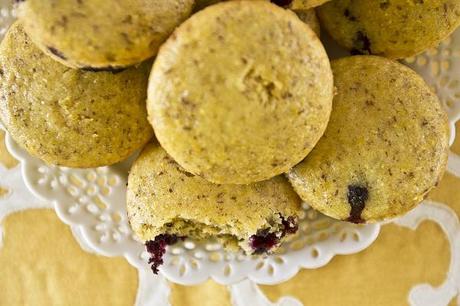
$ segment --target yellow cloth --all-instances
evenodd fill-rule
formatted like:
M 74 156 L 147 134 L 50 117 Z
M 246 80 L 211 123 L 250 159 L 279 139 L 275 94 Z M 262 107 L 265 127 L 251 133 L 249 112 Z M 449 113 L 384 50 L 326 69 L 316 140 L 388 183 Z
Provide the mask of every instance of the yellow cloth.
M 106 258 L 89 254 L 80 249 L 67 226 L 60 222 L 52 210 L 31 210 L 10 215 L 4 223 L 4 244 L 0 251 L 0 305 L 129 305 L 133 305 L 137 290 L 137 277 L 135 269 L 122 259 Z M 376 242 L 363 252 L 353 255 L 337 256 L 325 267 L 315 270 L 304 270 L 291 280 L 281 285 L 261 287 L 265 293 L 273 302 L 285 295 L 292 295 L 307 305 L 354 305 L 407 305 L 408 292 L 415 284 L 426 283 L 437 286 L 445 279 L 449 264 L 450 255 L 449 244 L 440 228 L 432 222 L 425 222 L 415 231 L 393 225 L 384 226 Z M 189 287 L 172 285 L 171 302 L 173 306 L 206 305 L 230 306 L 230 297 L 226 288 L 210 281 L 201 285 Z M 460 182 L 459 178 L 447 174 L 439 186 L 431 195 L 432 199 L 447 204 L 460 215 Z M 14 166 L 15 161 L 5 153 L 5 148 L 0 146 L 0 161 L 9 166 Z M 460 154 L 460 141 L 454 145 L 454 151 Z

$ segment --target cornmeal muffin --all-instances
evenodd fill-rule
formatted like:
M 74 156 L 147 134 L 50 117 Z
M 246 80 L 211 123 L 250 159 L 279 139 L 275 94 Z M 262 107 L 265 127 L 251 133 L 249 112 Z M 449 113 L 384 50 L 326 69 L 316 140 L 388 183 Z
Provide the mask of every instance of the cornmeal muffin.
M 159 47 L 179 24 L 189 16 L 194 4 L 194 0 L 130 0 L 116 1 L 96 0 L 86 1 L 64 0 L 29 0 L 20 2 L 19 15 L 24 24 L 25 30 L 41 50 L 67 66 L 95 71 L 104 70 L 114 70 L 141 62 L 155 55 Z
M 230 1 L 211 6 L 199 12 L 183 23 L 161 48 L 154 65 L 149 82 L 147 109 L 157 138 L 165 150 L 186 170 L 215 183 L 244 184 L 265 180 L 287 171 L 302 160 L 311 150 L 324 132 L 330 115 L 333 92 L 333 81 L 328 58 L 320 41 L 311 29 L 291 12 L 264 1 Z
M 288 8 L 295 10 L 303 10 L 313 8 L 321 5 L 326 2 L 331 1 L 329 0 L 272 0 L 271 2 L 283 7 Z
M 70 167 L 94 167 L 112 164 L 123 160 L 148 141 L 152 137 L 153 132 L 147 120 L 145 105 L 149 69 L 152 63 L 146 63 L 119 73 L 103 72 L 94 73 L 71 69 L 51 59 L 37 48 L 28 37 L 19 23 L 15 23 L 9 30 L 0 46 L 0 119 L 16 142 L 32 155 L 52 164 Z
M 162 261 L 165 245 L 174 243 L 181 238 L 188 237 L 197 240 L 208 240 L 216 237 L 228 250 L 242 250 L 249 254 L 259 254 L 273 251 L 278 246 L 285 236 L 297 232 L 297 216 L 301 209 L 300 200 L 285 177 L 279 176 L 263 182 L 247 185 L 218 185 L 210 183 L 199 177 L 187 172 L 181 167 L 156 143 L 150 143 L 143 151 L 131 169 L 128 182 L 127 201 L 128 216 L 132 228 L 139 238 L 146 243 L 147 249 L 152 255 L 152 269 L 156 272 Z
M 254 1 L 264 1 L 271 2 L 281 7 L 288 8 L 295 10 L 305 10 L 313 8 L 321 5 L 330 0 L 275 0 L 269 1 L 271 0 L 251 0 Z M 195 10 L 199 10 L 210 5 L 225 1 L 231 1 L 229 0 L 196 0 Z M 238 1 L 240 0 L 235 0 Z
M 454 31 L 460 25 L 460 0 L 432 0 L 426 1 L 390 0 L 336 0 L 327 3 L 319 8 L 318 13 L 322 25 L 337 42 L 355 54 L 370 54 L 379 55 L 391 58 L 401 58 L 410 57 L 436 45 Z
M 311 7 L 321 4 L 325 0 L 302 0 L 298 1 L 293 1 L 289 3 L 292 9 L 301 20 L 310 26 L 315 33 L 320 37 L 320 27 L 319 22 L 314 9 Z M 226 0 L 197 0 L 195 3 L 194 11 L 198 11 L 208 6 L 222 2 Z M 273 3 L 277 4 L 278 6 L 285 7 L 284 1 L 271 1 Z M 269 0 L 251 0 L 254 1 L 264 1 L 271 2 Z M 238 0 L 227 0 L 228 1 L 240 1 Z
M 407 212 L 424 199 L 427 194 L 439 181 L 446 167 L 448 147 L 448 130 L 447 117 L 438 99 L 421 77 L 408 68 L 396 62 L 384 58 L 371 56 L 356 56 L 337 60 L 332 63 L 337 93 L 334 99 L 331 119 L 325 134 L 305 160 L 289 172 L 288 176 L 295 189 L 303 200 L 319 211 L 331 217 L 356 223 L 373 222 L 402 215 Z

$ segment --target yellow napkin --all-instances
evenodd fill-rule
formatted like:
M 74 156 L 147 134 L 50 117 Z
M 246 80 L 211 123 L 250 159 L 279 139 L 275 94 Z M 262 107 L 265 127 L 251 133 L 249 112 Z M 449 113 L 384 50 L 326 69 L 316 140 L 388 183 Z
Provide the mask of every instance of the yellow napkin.
M 0 305 L 93 305 L 133 305 L 137 290 L 137 271 L 121 258 L 106 258 L 89 254 L 80 249 L 67 226 L 60 222 L 52 210 L 30 210 L 11 215 L 4 221 L 4 242 L 0 252 Z M 410 289 L 417 284 L 426 283 L 436 286 L 444 281 L 448 269 L 450 256 L 449 243 L 439 226 L 431 222 L 425 222 L 415 231 L 394 225 L 384 226 L 376 242 L 363 252 L 353 255 L 337 256 L 325 267 L 314 270 L 304 270 L 288 282 L 274 286 L 262 286 L 264 293 L 273 301 L 290 294 L 307 305 L 355 305 L 406 305 Z M 229 293 L 225 287 L 210 281 L 201 285 L 189 287 L 172 285 L 171 305 L 175 306 L 204 305 L 231 305 Z M 447 173 L 439 187 L 431 195 L 432 199 L 446 204 L 460 214 L 460 179 Z M 11 168 L 15 162 L 0 145 L 0 160 Z M 460 141 L 454 145 L 454 151 L 460 154 Z

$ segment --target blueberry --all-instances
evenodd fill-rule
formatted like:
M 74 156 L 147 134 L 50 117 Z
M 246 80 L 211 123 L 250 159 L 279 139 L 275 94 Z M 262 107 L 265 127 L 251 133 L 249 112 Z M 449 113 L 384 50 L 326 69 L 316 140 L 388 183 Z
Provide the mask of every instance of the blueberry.
M 371 43 L 369 38 L 366 34 L 361 31 L 358 31 L 354 39 L 353 43 L 354 47 L 351 51 L 352 56 L 353 55 L 365 55 L 372 54 L 371 47 Z
M 294 217 L 291 216 L 286 219 L 283 216 L 282 219 L 282 223 L 284 227 L 284 229 L 282 235 L 284 236 L 287 234 L 294 234 L 296 233 L 298 229 L 298 225 Z
M 369 197 L 368 189 L 366 187 L 359 185 L 349 185 L 348 188 L 348 195 L 347 193 L 348 202 L 351 206 L 350 215 L 347 221 L 354 223 L 362 223 L 366 222 L 361 218 L 362 211 L 364 210 L 366 203 Z
M 292 0 L 271 0 L 271 3 L 273 3 L 281 7 L 287 7 L 294 1 Z
M 151 264 L 151 268 L 154 274 L 158 274 L 158 267 L 163 264 L 163 256 L 166 251 L 166 246 L 171 245 L 177 243 L 179 239 L 184 239 L 184 237 L 179 237 L 175 235 L 163 234 L 156 236 L 154 240 L 147 241 L 145 245 L 146 245 L 146 250 L 150 253 L 150 257 L 148 263 Z
M 280 238 L 288 234 L 293 234 L 297 232 L 298 226 L 295 218 L 291 216 L 287 218 L 281 217 L 283 228 L 277 233 L 270 233 L 268 229 L 259 230 L 256 235 L 252 235 L 249 240 L 250 247 L 254 250 L 253 254 L 261 254 L 266 253 L 274 247 L 280 242 Z
M 269 233 L 268 230 L 261 230 L 263 231 L 259 231 L 256 235 L 252 235 L 249 240 L 250 247 L 254 250 L 253 254 L 262 254 L 267 252 L 274 247 L 279 243 L 279 239 L 276 234 L 277 233 Z

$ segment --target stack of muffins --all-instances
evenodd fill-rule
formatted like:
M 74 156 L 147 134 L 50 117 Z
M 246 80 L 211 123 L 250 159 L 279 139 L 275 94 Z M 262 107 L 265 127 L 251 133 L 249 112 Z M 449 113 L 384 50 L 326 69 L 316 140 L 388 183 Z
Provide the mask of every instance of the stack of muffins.
M 302 200 L 329 217 L 356 223 L 376 222 L 402 215 L 421 202 L 442 177 L 447 161 L 448 139 L 447 118 L 437 98 L 420 76 L 395 60 L 414 55 L 436 45 L 460 25 L 460 0 L 413 1 L 399 0 L 305 0 L 283 1 L 149 0 L 116 1 L 106 0 L 25 0 L 18 3 L 19 21 L 12 25 L 0 46 L 0 119 L 13 138 L 32 155 L 48 163 L 68 167 L 96 167 L 114 164 L 143 149 L 130 171 L 127 194 L 127 208 L 131 226 L 151 254 L 152 269 L 157 274 L 166 246 L 186 237 L 198 240 L 218 239 L 228 250 L 243 251 L 248 255 L 272 253 L 287 236 L 295 233 Z M 336 41 L 355 55 L 330 62 L 319 38 L 319 25 L 313 7 L 320 5 L 317 10 L 321 24 Z

